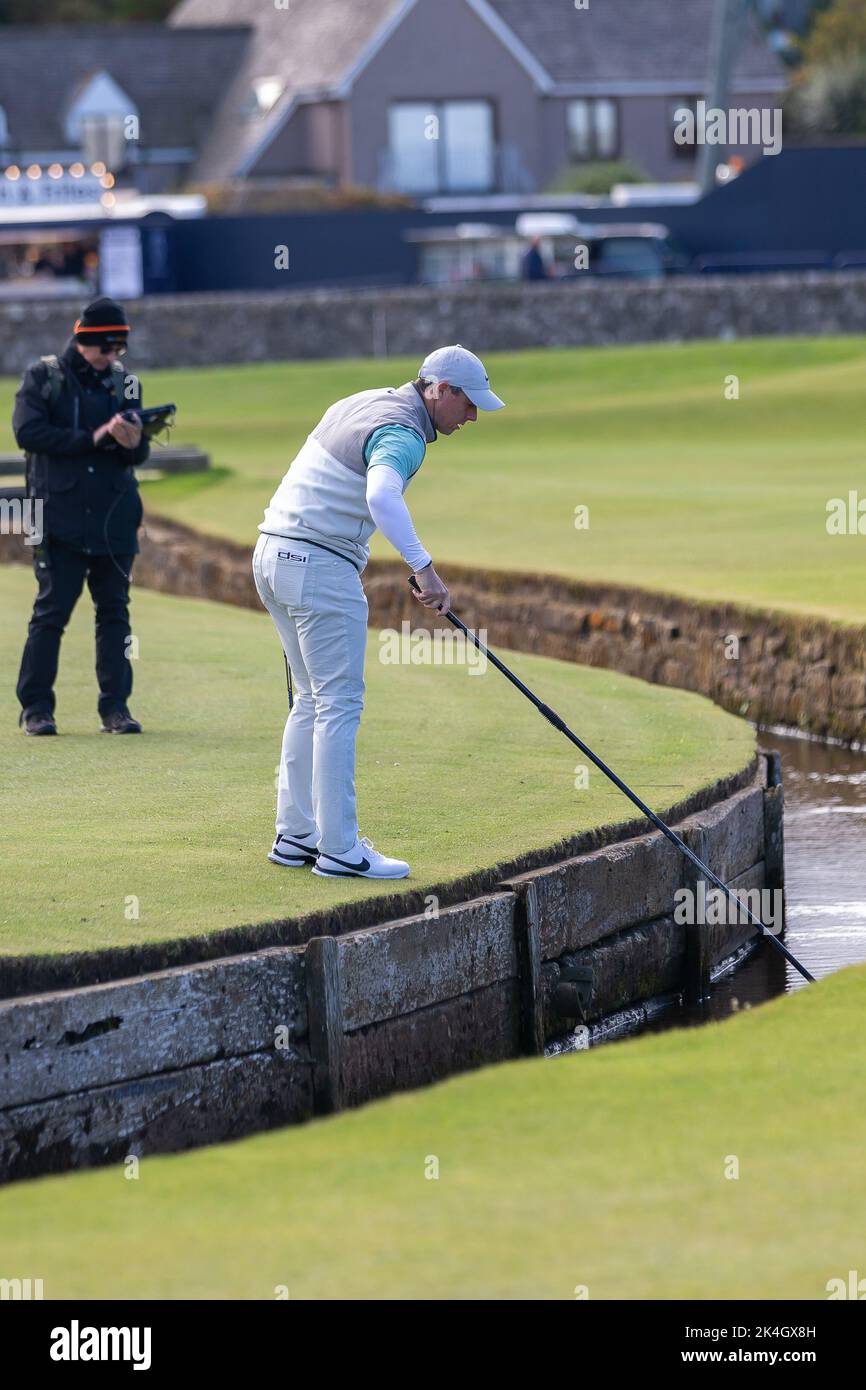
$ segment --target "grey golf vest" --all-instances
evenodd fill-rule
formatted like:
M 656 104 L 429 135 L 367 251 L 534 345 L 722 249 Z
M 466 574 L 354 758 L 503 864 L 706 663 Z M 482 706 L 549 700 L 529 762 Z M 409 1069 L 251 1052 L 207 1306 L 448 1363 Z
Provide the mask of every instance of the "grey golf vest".
M 366 461 L 363 453 L 371 435 L 384 425 L 402 425 L 418 433 L 426 444 L 434 441 L 437 435 L 422 397 L 411 382 L 397 388 L 379 388 L 361 392 L 340 400 L 329 408 L 297 454 L 266 509 L 259 531 L 324 546 L 352 561 L 361 572 L 369 559 L 368 541 L 376 527 L 366 503 Z

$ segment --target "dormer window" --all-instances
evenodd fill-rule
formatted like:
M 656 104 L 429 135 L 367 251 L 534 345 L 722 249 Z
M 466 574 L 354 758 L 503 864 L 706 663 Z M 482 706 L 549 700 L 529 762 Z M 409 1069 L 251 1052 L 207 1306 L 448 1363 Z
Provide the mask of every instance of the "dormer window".
M 133 140 L 128 137 L 131 130 L 137 129 L 138 107 L 106 70 L 102 70 L 88 77 L 78 90 L 66 113 L 65 128 L 67 140 L 81 148 L 86 163 L 102 162 L 109 170 L 116 171 L 125 166 Z

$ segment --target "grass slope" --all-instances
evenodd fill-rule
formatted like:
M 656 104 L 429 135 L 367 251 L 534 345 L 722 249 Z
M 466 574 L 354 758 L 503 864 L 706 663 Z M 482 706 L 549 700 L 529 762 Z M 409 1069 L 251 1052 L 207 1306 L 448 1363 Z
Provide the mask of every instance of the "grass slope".
M 34 589 L 33 575 L 24 568 L 2 567 L 0 571 L 0 663 L 7 674 L 0 695 L 0 954 L 23 954 L 109 948 L 303 915 L 317 908 L 394 891 L 368 881 L 330 881 L 271 865 L 265 857 L 273 836 L 274 778 L 287 706 L 281 653 L 269 616 L 222 605 L 135 591 L 132 619 L 140 650 L 131 705 L 146 727 L 142 738 L 117 738 L 98 734 L 91 605 L 82 599 L 64 640 L 57 691 L 60 738 L 27 740 L 18 732 L 14 682 Z M 423 889 L 570 838 L 589 828 L 631 819 L 631 805 L 594 769 L 585 790 L 574 789 L 577 754 L 490 665 L 482 676 L 456 665 L 384 665 L 379 660 L 379 636 L 373 630 L 369 640 L 366 708 L 359 739 L 359 816 L 361 829 L 381 849 L 406 856 L 414 870 L 404 887 Z M 513 665 L 655 807 L 662 810 L 748 763 L 755 742 L 751 728 L 698 696 L 552 660 L 513 654 Z M 131 896 L 137 897 L 140 917 L 127 919 Z
M 275 1286 L 287 1285 L 291 1299 L 572 1299 L 577 1285 L 588 1286 L 590 1299 L 824 1299 L 827 1280 L 864 1268 L 866 1108 L 863 1104 L 865 967 L 857 967 L 723 1023 L 646 1037 L 551 1061 L 533 1059 L 500 1065 L 324 1120 L 185 1155 L 142 1159 L 139 1180 L 125 1180 L 122 1167 L 29 1182 L 0 1191 L 0 1269 L 44 1278 L 46 1298 L 273 1299 Z M 424 1178 L 432 1155 L 439 1161 L 439 1179 Z M 739 1162 L 739 1178 L 725 1178 L 732 1155 Z
M 446 574 L 449 562 L 622 582 L 702 598 L 807 612 L 860 623 L 866 616 L 866 577 L 862 536 L 828 536 L 826 502 L 862 488 L 863 382 L 866 339 L 775 339 L 490 355 L 491 377 L 509 408 L 433 446 L 408 496 L 420 534 Z M 307 432 L 334 399 L 360 389 L 409 380 L 418 363 L 401 359 L 280 364 L 145 374 L 147 399 L 179 402 L 177 437 L 207 447 L 216 466 L 212 476 L 169 479 L 145 485 L 146 506 L 216 535 L 252 539 L 266 503 Z M 14 382 L 0 388 L 0 420 L 8 418 Z M 590 529 L 575 530 L 575 506 L 589 506 Z M 739 400 L 725 400 L 726 378 L 739 378 Z M 394 557 L 390 546 L 377 536 L 372 553 Z

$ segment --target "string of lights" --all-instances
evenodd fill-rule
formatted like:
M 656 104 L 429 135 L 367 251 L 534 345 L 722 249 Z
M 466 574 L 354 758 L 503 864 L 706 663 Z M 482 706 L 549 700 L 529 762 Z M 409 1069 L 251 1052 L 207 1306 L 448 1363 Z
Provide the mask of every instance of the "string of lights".
M 56 181 L 66 177 L 74 179 L 84 179 L 88 174 L 96 179 L 103 190 L 99 200 L 104 207 L 109 208 L 113 206 L 116 200 L 113 190 L 116 182 L 115 176 L 102 161 L 93 162 L 88 168 L 82 161 L 75 161 L 66 166 L 56 161 L 43 168 L 39 163 L 31 163 L 25 169 L 14 163 L 3 168 L 3 176 L 9 183 L 15 183 L 24 178 L 36 183 L 45 178 Z

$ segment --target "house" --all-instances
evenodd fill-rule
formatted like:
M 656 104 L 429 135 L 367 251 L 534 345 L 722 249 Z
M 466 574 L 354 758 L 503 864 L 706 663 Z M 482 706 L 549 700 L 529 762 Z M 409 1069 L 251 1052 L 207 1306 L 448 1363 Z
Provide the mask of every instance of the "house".
M 191 182 L 309 178 L 335 186 L 357 185 L 418 195 L 542 192 L 569 164 L 629 158 L 652 179 L 690 179 L 695 169 L 695 147 L 674 141 L 674 111 L 705 95 L 714 0 L 180 0 L 165 24 L 4 26 L 0 46 L 0 202 L 37 201 L 95 192 L 84 187 L 91 174 L 147 194 L 178 190 Z M 744 25 L 733 77 L 731 101 L 749 108 L 774 107 L 785 84 L 785 68 L 752 14 Z M 755 159 L 759 147 L 733 151 Z
M 163 24 L 77 25 L 3 26 L 0 36 L 0 175 L 0 192 L 33 195 L 32 202 L 47 201 L 55 180 L 61 193 L 71 168 L 85 189 L 91 166 L 97 162 L 144 193 L 174 188 L 187 180 L 224 94 L 253 36 L 250 27 L 225 26 L 175 30 Z
M 175 35 L 246 23 L 252 32 L 191 173 L 198 181 L 300 176 L 420 195 L 541 191 L 570 163 L 629 158 L 654 180 L 689 179 L 694 173 L 696 148 L 674 141 L 674 111 L 706 94 L 714 0 L 573 0 L 221 0 L 181 0 L 168 19 Z M 786 81 L 783 65 L 751 12 L 743 25 L 730 98 L 737 107 L 775 108 Z M 731 149 L 749 161 L 760 155 L 757 146 Z

